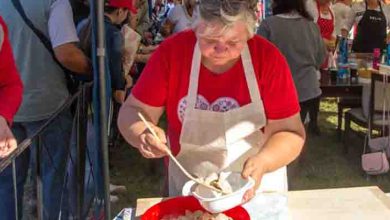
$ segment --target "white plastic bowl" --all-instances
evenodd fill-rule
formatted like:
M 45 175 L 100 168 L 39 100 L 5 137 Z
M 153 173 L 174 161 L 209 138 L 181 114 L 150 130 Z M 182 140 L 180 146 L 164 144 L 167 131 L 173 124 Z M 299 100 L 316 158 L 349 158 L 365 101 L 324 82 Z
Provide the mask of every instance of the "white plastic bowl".
M 204 186 L 198 186 L 198 184 L 191 180 L 187 182 L 184 186 L 181 193 L 185 196 L 193 195 L 196 199 L 197 198 L 203 208 L 212 213 L 220 213 L 233 208 L 242 204 L 244 193 L 255 185 L 255 181 L 249 177 L 248 180 L 242 178 L 240 173 L 229 173 L 227 180 L 232 187 L 233 193 L 217 197 L 214 197 L 212 194 L 204 192 L 210 192 L 209 190 L 205 190 Z

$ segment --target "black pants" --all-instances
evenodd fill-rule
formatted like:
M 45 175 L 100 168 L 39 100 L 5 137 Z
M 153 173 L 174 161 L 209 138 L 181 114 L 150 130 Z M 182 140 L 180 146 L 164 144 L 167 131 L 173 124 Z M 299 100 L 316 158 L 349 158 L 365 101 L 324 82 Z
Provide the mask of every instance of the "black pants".
M 319 108 L 320 104 L 320 96 L 303 102 L 300 102 L 301 111 L 300 112 L 301 120 L 304 122 L 308 113 L 309 113 L 310 117 L 309 128 L 316 128 L 318 127 L 317 123 L 318 117 Z

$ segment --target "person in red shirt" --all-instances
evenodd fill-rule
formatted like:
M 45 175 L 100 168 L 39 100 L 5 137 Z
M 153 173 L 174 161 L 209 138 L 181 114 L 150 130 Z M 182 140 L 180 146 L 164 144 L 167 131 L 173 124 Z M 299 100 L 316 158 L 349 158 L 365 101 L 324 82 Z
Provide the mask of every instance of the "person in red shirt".
M 11 153 L 16 149 L 17 143 L 9 127 L 12 123 L 13 117 L 20 105 L 22 100 L 22 83 L 17 70 L 14 60 L 12 51 L 8 37 L 7 28 L 2 18 L 0 16 L 0 103 L 1 101 L 0 110 L 0 159 L 7 157 Z
M 199 2 L 200 16 L 193 25 L 193 30 L 184 31 L 174 35 L 164 41 L 152 56 L 132 91 L 130 97 L 126 100 L 119 113 L 118 126 L 124 138 L 146 158 L 158 158 L 166 156 L 169 148 L 183 166 L 192 174 L 199 177 L 207 177 L 212 174 L 224 171 L 240 172 L 244 178 L 254 178 L 256 185 L 246 193 L 243 199 L 247 201 L 254 196 L 255 191 L 287 191 L 286 166 L 298 156 L 304 143 L 305 133 L 299 114 L 300 110 L 296 91 L 287 62 L 275 46 L 263 38 L 254 35 L 256 1 L 236 0 L 209 0 Z M 188 179 L 169 161 L 168 168 L 169 196 L 179 195 L 184 184 Z M 165 110 L 168 122 L 168 141 L 164 131 L 156 125 Z M 149 121 L 160 140 L 155 139 L 151 133 L 137 115 L 140 111 Z

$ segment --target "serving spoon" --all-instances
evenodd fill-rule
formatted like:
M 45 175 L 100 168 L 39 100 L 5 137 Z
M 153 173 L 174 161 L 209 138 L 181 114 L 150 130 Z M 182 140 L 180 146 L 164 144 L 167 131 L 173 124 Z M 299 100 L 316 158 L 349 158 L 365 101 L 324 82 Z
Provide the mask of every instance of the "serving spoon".
M 166 151 L 171 160 L 174 161 L 174 162 L 185 175 L 186 176 L 198 184 L 210 189 L 219 193 L 226 194 L 221 188 L 218 188 L 214 185 L 216 184 L 211 185 L 207 184 L 191 175 L 180 163 L 174 156 L 169 148 L 167 148 Z M 139 117 L 143 122 L 147 128 L 152 134 L 155 139 L 161 143 L 162 143 L 161 139 L 158 137 L 154 130 L 150 125 L 149 123 L 142 114 L 141 112 L 137 112 Z

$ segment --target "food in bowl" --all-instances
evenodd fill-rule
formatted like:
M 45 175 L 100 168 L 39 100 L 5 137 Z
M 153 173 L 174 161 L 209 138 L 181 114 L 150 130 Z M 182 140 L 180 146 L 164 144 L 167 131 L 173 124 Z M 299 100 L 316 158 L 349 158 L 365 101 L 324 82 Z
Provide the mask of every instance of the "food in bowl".
M 233 220 L 233 218 L 231 218 L 222 213 L 216 214 L 212 214 L 205 212 L 199 210 L 197 211 L 192 212 L 188 210 L 186 210 L 184 215 L 179 216 L 169 215 L 163 217 L 162 220 Z
M 221 179 L 226 178 L 222 183 L 222 187 L 231 187 L 231 193 L 222 195 L 208 188 L 198 184 L 192 180 L 188 181 L 183 187 L 182 192 L 184 196 L 193 195 L 200 203 L 202 207 L 211 213 L 220 213 L 240 205 L 243 203 L 243 197 L 246 191 L 253 187 L 255 182 L 250 176 L 247 180 L 242 178 L 241 173 L 235 172 L 227 172 L 226 175 L 228 177 L 223 177 L 224 174 L 220 174 L 221 177 L 216 178 Z M 210 181 L 214 181 L 216 179 L 210 178 Z
M 203 180 L 202 180 L 205 184 L 210 185 L 222 191 L 222 193 L 218 192 L 208 189 L 205 188 L 204 190 L 208 190 L 210 192 L 209 193 L 213 194 L 216 198 L 221 196 L 226 195 L 233 193 L 233 191 L 232 187 L 228 181 L 227 178 L 229 175 L 229 173 L 223 172 L 219 173 L 213 173 L 211 174 Z

